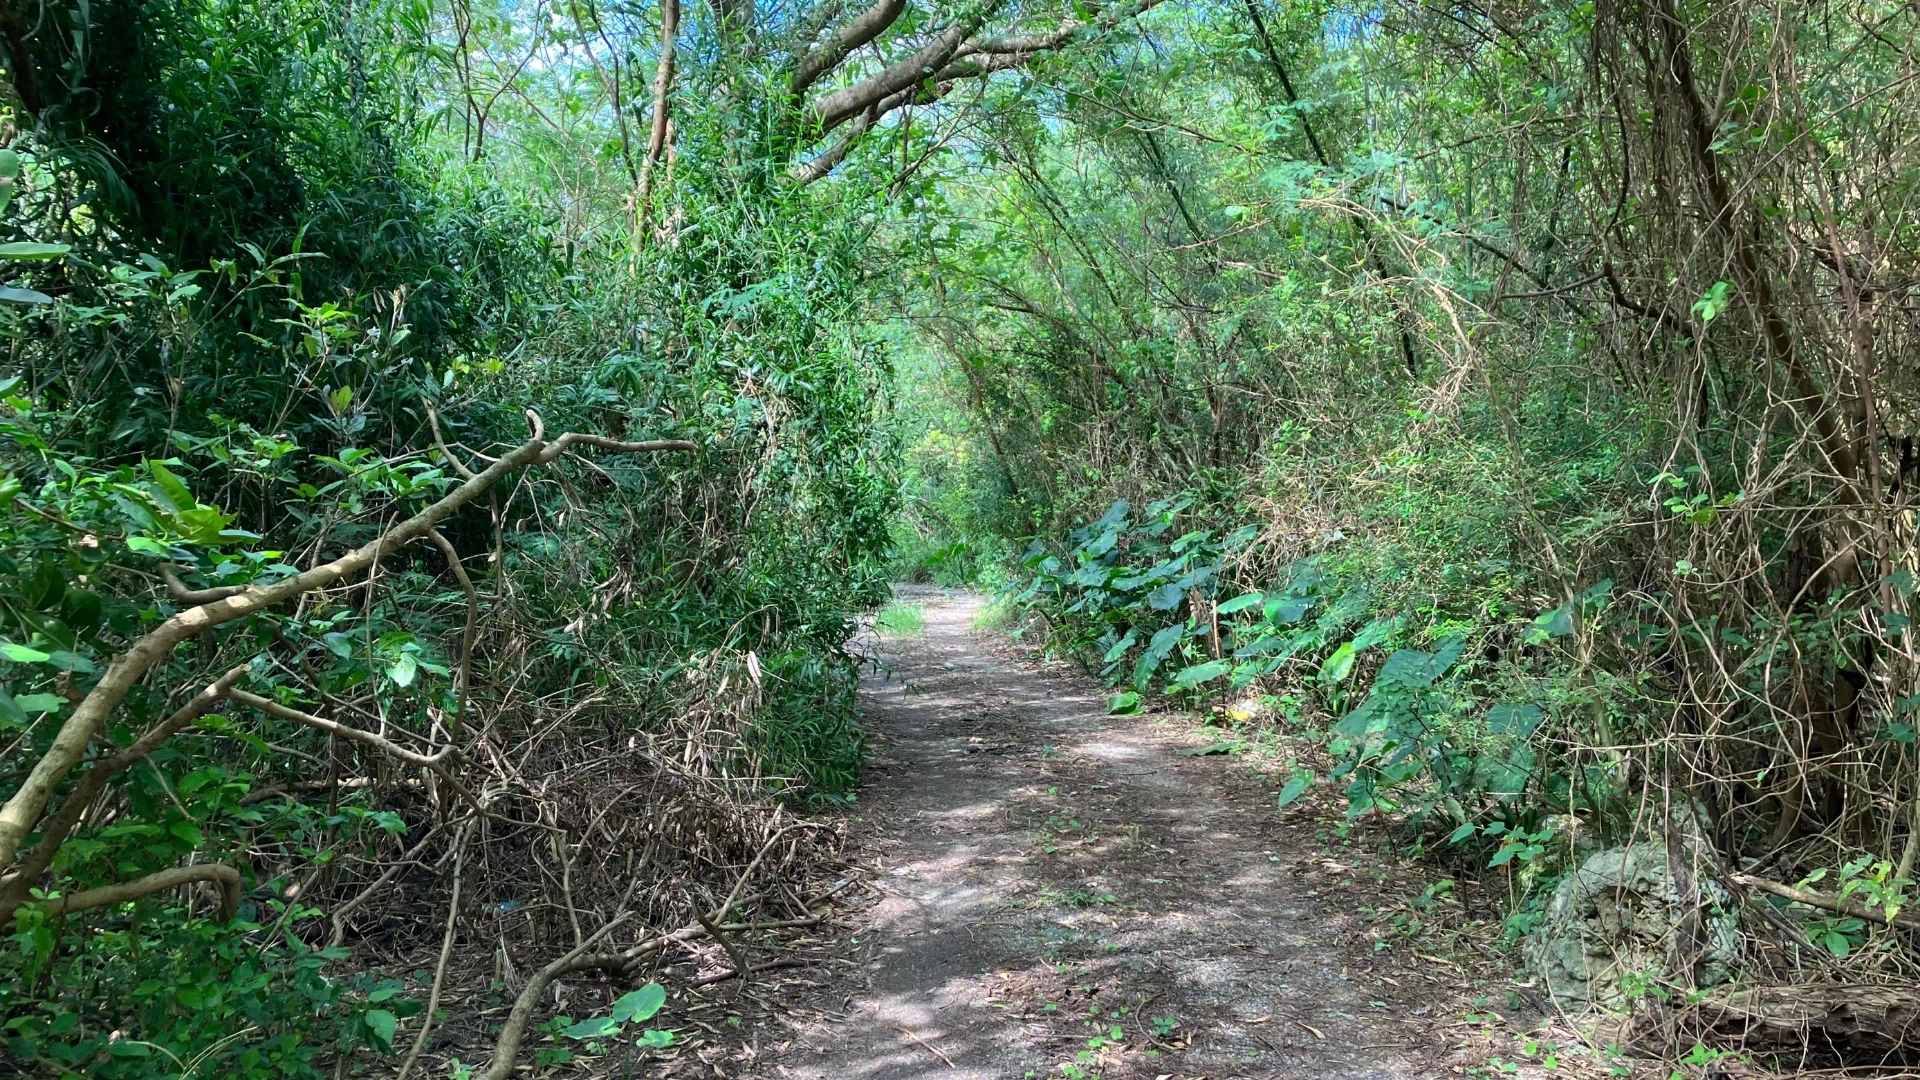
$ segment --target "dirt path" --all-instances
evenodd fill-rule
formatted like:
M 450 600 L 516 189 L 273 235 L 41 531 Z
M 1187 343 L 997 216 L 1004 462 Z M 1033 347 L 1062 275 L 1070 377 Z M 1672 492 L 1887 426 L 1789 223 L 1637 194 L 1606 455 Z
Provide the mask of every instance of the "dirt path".
M 768 1062 L 768 1074 L 805 1080 L 1196 1077 L 1393 1078 L 1454 1074 L 1426 1019 L 1441 988 L 1381 974 L 1350 941 L 1351 912 L 1326 881 L 1347 868 L 1323 863 L 1300 822 L 1284 828 L 1266 785 L 1219 759 L 1176 754 L 1198 742 L 1183 723 L 1105 716 L 1101 688 L 1069 666 L 1034 664 L 973 626 L 978 598 L 902 588 L 902 598 L 925 605 L 925 633 L 877 641 L 886 671 L 862 689 L 872 741 L 871 773 L 854 816 L 855 834 L 878 869 L 882 899 L 855 921 L 860 974 L 846 980 L 842 1011 L 803 1031 Z

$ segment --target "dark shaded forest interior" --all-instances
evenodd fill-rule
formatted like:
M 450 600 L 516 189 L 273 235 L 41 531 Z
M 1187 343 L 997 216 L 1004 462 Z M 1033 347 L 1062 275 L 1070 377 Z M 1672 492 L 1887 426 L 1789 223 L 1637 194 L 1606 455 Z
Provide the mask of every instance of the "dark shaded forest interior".
M 1920 667 L 1911 628 L 1920 563 L 1920 1 L 1764 5 L 1753 0 L 958 0 L 95 0 L 0 0 L 0 933 L 0 1069 L 53 1078 L 639 1077 L 1920 1076 Z

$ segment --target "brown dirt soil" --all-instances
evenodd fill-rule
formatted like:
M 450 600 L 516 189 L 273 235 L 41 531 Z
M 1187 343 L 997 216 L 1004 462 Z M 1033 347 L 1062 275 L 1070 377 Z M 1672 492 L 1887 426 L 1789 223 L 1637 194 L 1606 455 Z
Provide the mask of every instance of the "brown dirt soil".
M 1355 895 L 1378 895 L 1346 884 L 1375 870 L 1349 854 L 1334 861 L 1317 848 L 1310 815 L 1277 808 L 1267 779 L 1216 758 L 1177 753 L 1206 743 L 1190 722 L 1106 716 L 1101 689 L 1074 667 L 1024 660 L 1005 642 L 973 629 L 979 598 L 902 588 L 901 597 L 924 606 L 925 633 L 875 639 L 881 670 L 862 688 L 871 742 L 870 774 L 851 821 L 879 894 L 845 930 L 855 966 L 834 977 L 838 995 L 819 1010 L 794 1001 L 791 1037 L 760 1049 L 743 1074 L 801 1080 L 968 1080 L 1076 1076 L 1106 1080 L 1265 1077 L 1397 1080 L 1476 1073 L 1491 1047 L 1474 1022 L 1459 1021 L 1473 984 L 1454 963 L 1406 950 L 1376 952 Z

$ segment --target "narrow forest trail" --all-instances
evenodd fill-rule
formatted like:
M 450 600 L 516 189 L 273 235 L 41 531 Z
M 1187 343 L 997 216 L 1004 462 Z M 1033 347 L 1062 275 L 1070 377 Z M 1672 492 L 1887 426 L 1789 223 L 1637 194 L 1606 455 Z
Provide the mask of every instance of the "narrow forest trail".
M 973 629 L 978 597 L 901 588 L 900 599 L 924 605 L 925 632 L 873 641 L 883 668 L 862 687 L 871 740 L 871 770 L 853 817 L 856 844 L 878 871 L 881 900 L 854 919 L 859 976 L 845 986 L 842 1012 L 806 1029 L 773 1060 L 769 1075 L 816 1080 L 1198 1077 L 1399 1078 L 1449 1074 L 1446 1047 L 1430 1033 L 1432 981 L 1380 979 L 1369 958 L 1346 947 L 1352 915 L 1326 890 L 1328 872 L 1304 826 L 1284 827 L 1267 786 L 1221 759 L 1176 754 L 1195 742 L 1183 725 L 1104 715 L 1102 688 L 1069 665 L 1029 662 L 996 636 Z M 1121 1038 L 1089 1052 L 1089 1039 Z

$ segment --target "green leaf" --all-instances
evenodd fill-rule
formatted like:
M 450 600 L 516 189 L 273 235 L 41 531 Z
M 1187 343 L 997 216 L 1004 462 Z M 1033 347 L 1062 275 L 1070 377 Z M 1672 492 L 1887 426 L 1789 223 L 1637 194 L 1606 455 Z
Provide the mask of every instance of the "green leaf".
M 1112 695 L 1108 700 L 1107 704 L 1108 712 L 1113 715 L 1130 715 L 1137 714 L 1141 708 L 1141 694 L 1131 691 L 1125 691 Z
M 1460 656 L 1464 648 L 1464 638 L 1456 638 L 1444 645 L 1436 652 L 1430 653 L 1417 650 L 1399 650 L 1390 655 L 1377 677 L 1377 683 L 1415 689 L 1429 686 L 1448 670 Z
M 1267 621 L 1277 627 L 1289 625 L 1299 621 L 1315 603 L 1316 598 L 1310 597 L 1274 597 L 1266 601 L 1263 613 Z
M 615 1002 L 612 1011 L 612 1018 L 617 1024 L 629 1021 L 645 1021 L 653 1017 L 665 1003 L 667 994 L 663 986 L 657 983 L 649 983 L 641 988 L 624 995 Z
M 1388 720 L 1388 705 L 1394 695 L 1376 689 L 1367 699 L 1332 728 L 1333 734 L 1352 739 L 1363 738 Z
M 151 1047 L 144 1042 L 132 1040 L 116 1039 L 108 1044 L 109 1056 L 127 1058 L 143 1058 L 152 1055 Z
M 176 513 L 196 508 L 198 504 L 182 479 L 159 461 L 149 460 L 147 465 L 157 485 Z
M 49 660 L 54 667 L 63 671 L 78 672 L 82 674 L 91 674 L 97 670 L 93 662 L 88 658 L 80 654 L 65 650 L 55 650 L 49 654 Z
M 41 305 L 50 304 L 54 301 L 50 295 L 34 290 L 8 286 L 0 288 L 0 301 L 15 303 Z
M 103 605 L 99 596 L 89 591 L 78 589 L 68 589 L 62 599 L 63 620 L 70 626 L 85 630 L 98 625 L 103 614 Z
M 1216 659 L 1182 669 L 1174 678 L 1173 685 L 1185 689 L 1190 689 L 1227 674 L 1232 669 L 1232 661 L 1224 659 Z
M 1537 634 L 1555 638 L 1569 636 L 1573 631 L 1573 622 L 1570 608 L 1564 605 L 1542 614 L 1534 619 L 1531 629 Z
M 1383 643 L 1391 637 L 1396 621 L 1390 617 L 1381 617 L 1372 620 L 1361 629 L 1349 643 L 1356 654 L 1376 645 Z
M 202 832 L 198 826 L 190 821 L 177 821 L 168 826 L 168 832 L 190 848 L 197 847 L 202 841 Z
M 1497 704 L 1489 708 L 1487 719 L 1489 731 L 1496 734 L 1509 734 L 1522 739 L 1530 737 L 1544 719 L 1545 714 L 1539 706 L 1530 704 Z
M 671 1046 L 676 1038 L 671 1031 L 652 1029 L 646 1029 L 638 1041 L 643 1045 L 657 1049 Z
M 1147 596 L 1148 607 L 1158 611 L 1167 611 L 1178 607 L 1183 600 L 1185 591 L 1178 583 L 1171 583 L 1152 590 Z
M 1103 655 L 1103 663 L 1111 663 L 1121 658 L 1136 641 L 1136 631 L 1131 629 Z
M 563 1029 L 558 1033 L 566 1037 L 580 1040 L 605 1037 L 618 1031 L 621 1025 L 610 1017 L 601 1017 L 585 1020 Z
M 1722 280 L 1716 283 L 1693 304 L 1692 312 L 1701 319 L 1702 323 L 1710 323 L 1727 309 L 1730 303 L 1732 283 Z
M 69 253 L 71 249 L 70 245 L 27 242 L 23 241 L 0 244 L 0 259 L 20 261 L 48 261 L 62 257 Z
M 1301 770 L 1296 772 L 1280 790 L 1277 803 L 1278 807 L 1284 807 L 1297 800 L 1309 789 L 1315 778 L 1315 774 L 1308 770 Z
M 1191 756 L 1195 757 L 1220 755 L 1233 753 L 1243 748 L 1244 744 L 1237 740 L 1221 740 L 1204 746 L 1187 748 L 1174 752 L 1179 756 Z
M 1477 827 L 1473 822 L 1468 822 L 1455 829 L 1448 837 L 1448 844 L 1459 844 L 1472 837 L 1477 831 Z
M 1221 604 L 1216 609 L 1218 614 L 1231 614 L 1260 605 L 1264 603 L 1264 594 L 1259 592 L 1251 592 Z
M 1177 623 L 1157 631 L 1150 640 L 1146 649 L 1136 663 L 1134 680 L 1137 689 L 1143 689 L 1159 665 L 1172 651 L 1186 632 L 1186 626 Z
M 1343 682 L 1350 674 L 1356 658 L 1356 652 L 1351 642 L 1343 644 L 1323 662 L 1319 674 L 1321 681 L 1329 684 Z
M 18 663 L 47 663 L 51 658 L 50 654 L 16 644 L 0 642 L 0 656 L 7 660 Z
M 56 712 L 67 704 L 65 699 L 57 695 L 49 693 L 35 693 L 20 696 L 14 700 L 18 708 L 33 713 L 43 713 Z
M 372 1009 L 363 1014 L 363 1020 L 372 1038 L 380 1048 L 390 1052 L 392 1048 L 392 1039 L 397 1030 L 398 1020 L 393 1012 L 383 1009 Z
M 416 677 L 419 665 L 415 655 L 411 653 L 403 653 L 395 663 L 388 668 L 387 675 L 397 686 L 404 688 L 409 687 Z
M 24 724 L 29 720 L 26 712 L 13 696 L 0 689 L 0 719 L 15 724 Z

